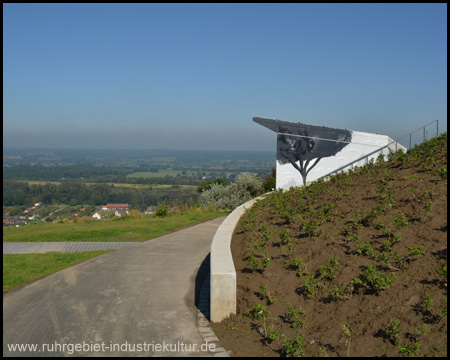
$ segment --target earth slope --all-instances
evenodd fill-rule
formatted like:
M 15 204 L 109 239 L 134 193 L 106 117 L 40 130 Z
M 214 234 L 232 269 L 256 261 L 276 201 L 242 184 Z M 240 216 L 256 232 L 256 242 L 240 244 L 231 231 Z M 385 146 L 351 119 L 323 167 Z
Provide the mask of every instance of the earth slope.
M 376 161 L 347 174 L 340 174 L 327 181 L 316 182 L 305 188 L 291 188 L 288 192 L 276 191 L 247 211 L 236 229 L 231 246 L 237 274 L 237 314 L 211 326 L 231 356 L 447 356 L 447 137 L 446 133 L 404 153 L 391 154 L 389 161 Z

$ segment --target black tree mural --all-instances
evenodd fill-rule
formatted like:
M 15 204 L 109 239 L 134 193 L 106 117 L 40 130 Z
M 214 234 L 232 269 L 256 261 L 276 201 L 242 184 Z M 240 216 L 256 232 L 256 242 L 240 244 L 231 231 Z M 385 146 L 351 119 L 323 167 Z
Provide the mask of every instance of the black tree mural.
M 277 120 L 258 118 L 253 118 L 254 121 L 278 133 L 277 150 L 277 160 L 282 164 L 290 163 L 301 174 L 304 184 L 306 184 L 308 174 L 319 162 L 323 158 L 335 155 L 351 142 L 352 136 L 351 131 L 310 125 L 291 123 Z

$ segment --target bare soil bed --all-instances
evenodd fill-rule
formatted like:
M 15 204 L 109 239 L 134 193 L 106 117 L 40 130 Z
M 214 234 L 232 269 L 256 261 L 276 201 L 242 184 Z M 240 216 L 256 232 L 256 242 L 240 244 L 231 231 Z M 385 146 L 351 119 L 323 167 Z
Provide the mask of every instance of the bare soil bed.
M 291 188 L 288 192 L 277 191 L 254 205 L 242 218 L 234 234 L 231 247 L 237 274 L 237 314 L 211 326 L 230 356 L 447 356 L 447 136 L 445 134 L 410 150 L 407 154 L 399 153 L 391 155 L 389 161 L 378 160 L 348 174 L 339 174 L 326 182 L 320 181 L 303 188 Z

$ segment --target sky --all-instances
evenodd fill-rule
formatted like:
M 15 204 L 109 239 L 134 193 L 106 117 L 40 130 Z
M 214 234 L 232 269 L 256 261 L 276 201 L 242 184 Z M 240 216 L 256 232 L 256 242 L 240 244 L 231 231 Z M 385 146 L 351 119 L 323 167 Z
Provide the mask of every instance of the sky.
M 329 127 L 384 134 L 396 139 L 434 120 L 439 119 L 439 132 L 447 131 L 447 4 L 15 4 L 3 4 L 3 145 L 7 147 L 134 149 L 237 150 L 276 151 L 276 134 L 252 121 L 255 116 Z

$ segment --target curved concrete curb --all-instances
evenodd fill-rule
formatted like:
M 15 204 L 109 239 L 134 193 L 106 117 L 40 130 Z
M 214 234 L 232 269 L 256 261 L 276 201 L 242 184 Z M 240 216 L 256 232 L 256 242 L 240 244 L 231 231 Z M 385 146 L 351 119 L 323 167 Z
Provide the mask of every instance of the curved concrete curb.
M 210 298 L 210 274 L 208 273 L 204 280 L 200 289 L 199 296 L 197 315 L 197 326 L 200 333 L 203 339 L 204 343 L 210 344 L 215 343 L 214 353 L 213 357 L 231 357 L 228 353 L 224 348 L 220 346 L 220 341 L 215 334 L 213 330 L 208 326 L 209 324 L 208 318 L 210 310 L 209 302 Z
M 245 203 L 237 208 L 229 215 L 226 218 L 219 227 L 214 236 L 211 246 L 210 300 L 210 320 L 213 322 L 219 322 L 232 314 L 236 314 L 236 273 L 232 257 L 230 246 L 233 233 L 241 217 L 247 209 L 251 207 L 257 201 L 267 196 L 267 193 Z

